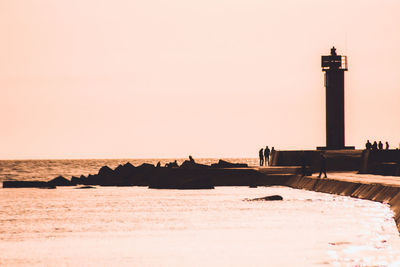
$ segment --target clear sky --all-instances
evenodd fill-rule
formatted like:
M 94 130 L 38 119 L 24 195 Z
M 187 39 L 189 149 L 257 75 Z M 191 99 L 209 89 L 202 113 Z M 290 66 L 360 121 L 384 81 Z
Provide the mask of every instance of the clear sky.
M 280 149 L 311 149 L 325 144 L 325 95 L 320 60 L 321 55 L 328 54 L 334 44 L 338 53 L 348 56 L 349 70 L 346 74 L 346 145 L 364 146 L 366 139 L 387 141 L 398 148 L 400 140 L 400 0 L 329 1 L 293 0 L 206 0 L 198 1 L 176 0 L 56 0 L 0 0 L 0 159 L 57 158 L 118 158 L 185 157 L 190 154 L 195 157 L 257 157 L 258 148 L 268 145 Z

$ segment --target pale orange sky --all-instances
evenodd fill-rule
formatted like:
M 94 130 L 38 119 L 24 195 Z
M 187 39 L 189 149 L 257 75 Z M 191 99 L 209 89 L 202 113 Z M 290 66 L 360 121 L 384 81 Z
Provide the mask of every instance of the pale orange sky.
M 336 45 L 339 54 L 348 55 L 349 70 L 346 74 L 346 144 L 362 147 L 367 139 L 389 141 L 392 147 L 398 147 L 400 142 L 400 1 L 315 1 L 207 0 L 197 1 L 175 0 L 118 0 L 108 1 L 0 0 L 0 159 L 55 158 L 116 158 L 185 157 L 190 154 L 195 157 L 256 157 L 259 148 L 268 145 L 281 149 L 311 149 L 325 144 L 325 91 L 320 63 L 321 55 L 329 54 L 331 46 Z

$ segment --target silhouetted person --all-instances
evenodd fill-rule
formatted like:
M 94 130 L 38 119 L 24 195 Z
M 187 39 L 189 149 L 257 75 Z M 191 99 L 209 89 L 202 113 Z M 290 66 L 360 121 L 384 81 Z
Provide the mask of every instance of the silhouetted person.
M 336 49 L 337 48 L 333 47 L 331 49 L 331 55 L 333 56 L 337 56 Z
M 389 150 L 389 143 L 387 141 L 385 142 L 386 146 L 385 149 L 388 150 Z
M 321 178 L 321 174 L 324 173 L 325 177 L 323 178 L 327 178 L 326 169 L 326 158 L 324 154 L 322 152 L 320 155 L 320 172 L 318 178 Z
M 264 150 L 264 162 L 265 166 L 269 165 L 270 150 L 268 146 L 266 146 L 266 148 Z
M 370 150 L 372 145 L 368 139 L 367 142 L 365 145 L 366 149 L 369 150 Z
M 376 141 L 375 140 L 372 146 L 372 150 L 377 150 L 378 146 Z
M 271 157 L 271 164 L 272 162 L 272 157 L 274 156 L 275 150 L 273 146 L 271 149 L 270 155 Z
M 191 155 L 189 155 L 189 160 L 191 163 L 195 163 L 195 162 Z
M 383 150 L 383 144 L 380 140 L 378 146 L 379 150 Z
M 259 154 L 260 166 L 263 166 L 264 160 L 263 148 L 262 147 L 259 151 Z

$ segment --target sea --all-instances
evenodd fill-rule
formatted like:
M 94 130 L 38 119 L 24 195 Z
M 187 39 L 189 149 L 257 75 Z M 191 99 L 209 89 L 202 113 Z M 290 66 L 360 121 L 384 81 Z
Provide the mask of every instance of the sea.
M 16 188 L 0 188 L 0 266 L 307 266 L 400 266 L 400 237 L 388 205 L 371 201 L 289 188 L 280 186 L 249 188 L 245 187 L 217 187 L 211 190 L 160 190 L 143 187 L 97 187 L 90 189 L 78 189 L 74 187 L 58 187 L 54 189 Z M 175 159 L 113 159 L 105 160 L 0 160 L 0 180 L 48 180 L 60 175 L 67 177 L 94 174 L 104 165 L 114 168 L 129 161 L 136 166 L 145 162 L 155 164 L 160 161 L 162 165 Z M 251 201 L 253 199 L 275 194 L 283 196 L 283 201 Z M 243 162 L 256 166 L 257 159 L 225 159 L 234 162 Z M 213 164 L 218 159 L 198 159 L 199 163 Z

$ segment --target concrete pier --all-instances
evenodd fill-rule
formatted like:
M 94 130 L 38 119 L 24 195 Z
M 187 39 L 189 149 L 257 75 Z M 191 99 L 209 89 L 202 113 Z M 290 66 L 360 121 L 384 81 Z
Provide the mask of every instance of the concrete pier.
M 394 214 L 394 219 L 400 233 L 400 177 L 388 176 L 358 174 L 354 172 L 336 172 L 334 173 L 328 173 L 328 178 L 319 179 L 317 176 L 310 176 L 302 177 L 299 175 L 283 176 L 279 178 L 273 177 L 273 184 L 292 187 L 292 188 L 308 190 L 312 191 L 339 195 L 375 201 L 387 204 L 389 204 Z

